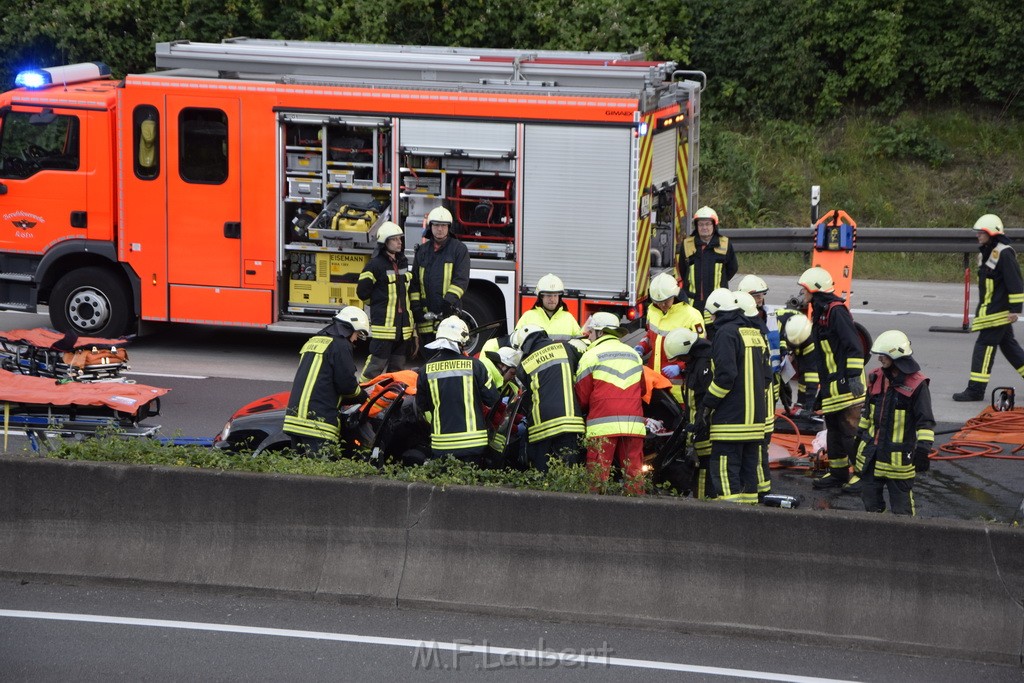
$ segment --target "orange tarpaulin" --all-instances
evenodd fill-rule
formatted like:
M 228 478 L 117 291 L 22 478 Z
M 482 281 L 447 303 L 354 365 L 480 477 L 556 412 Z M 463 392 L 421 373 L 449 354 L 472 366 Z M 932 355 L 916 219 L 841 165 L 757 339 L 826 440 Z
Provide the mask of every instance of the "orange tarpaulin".
M 107 382 L 103 383 L 73 383 L 58 384 L 52 379 L 16 374 L 0 370 L 0 403 L 52 406 L 105 406 L 120 412 L 135 415 L 140 409 L 151 401 L 167 393 L 169 389 L 152 387 L 144 385 Z

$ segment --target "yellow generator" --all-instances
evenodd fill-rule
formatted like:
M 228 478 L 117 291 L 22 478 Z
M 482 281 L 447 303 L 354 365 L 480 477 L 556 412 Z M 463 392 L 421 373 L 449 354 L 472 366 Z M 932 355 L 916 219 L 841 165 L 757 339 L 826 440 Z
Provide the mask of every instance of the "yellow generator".
M 369 258 L 367 254 L 347 254 L 306 251 L 297 251 L 290 254 L 289 310 L 299 312 L 311 309 L 340 308 L 350 305 L 363 307 L 356 294 L 356 286 L 359 275 Z

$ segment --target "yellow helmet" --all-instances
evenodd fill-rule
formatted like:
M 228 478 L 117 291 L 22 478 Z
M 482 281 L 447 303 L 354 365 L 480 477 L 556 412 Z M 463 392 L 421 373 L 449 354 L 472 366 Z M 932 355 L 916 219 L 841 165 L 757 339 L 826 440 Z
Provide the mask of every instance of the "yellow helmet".
M 871 353 L 888 356 L 894 360 L 912 355 L 912 351 L 909 338 L 902 332 L 898 330 L 889 330 L 879 334 L 871 348 Z
M 973 227 L 974 231 L 982 231 L 992 236 L 1005 234 L 1003 224 L 1000 218 L 994 214 L 985 214 L 976 221 Z
M 453 222 L 453 217 L 450 211 L 442 206 L 438 206 L 430 211 L 427 216 L 427 221 L 428 225 L 435 223 L 442 223 L 451 225 Z
M 798 282 L 804 289 L 811 293 L 820 292 L 830 293 L 834 291 L 834 282 L 830 273 L 822 267 L 812 267 L 804 272 L 800 277 Z
M 561 279 L 552 273 L 548 273 L 540 278 L 537 283 L 536 290 L 536 294 L 564 294 L 564 285 Z
M 680 287 L 675 277 L 668 272 L 663 272 L 653 278 L 650 285 L 650 296 L 652 301 L 659 302 L 674 298 L 680 293 Z
M 461 344 L 467 343 L 469 339 L 469 328 L 465 321 L 457 316 L 453 315 L 442 320 L 438 325 L 435 337 L 439 338 L 451 340 Z
M 699 338 L 696 332 L 687 328 L 677 328 L 668 332 L 665 338 L 663 348 L 666 356 L 673 359 L 688 354 Z
M 336 320 L 343 322 L 349 325 L 355 333 L 357 333 L 360 339 L 366 339 L 371 336 L 371 332 L 367 315 L 364 311 L 359 308 L 352 306 L 345 306 L 334 315 Z
M 736 291 L 738 292 L 733 292 L 738 306 L 745 316 L 753 317 L 758 315 L 758 310 L 756 302 L 751 294 L 745 291 Z
M 712 291 L 705 302 L 705 311 L 712 315 L 722 312 L 739 310 L 740 307 L 736 300 L 735 294 L 726 288 L 719 288 Z
M 754 274 L 748 274 L 742 278 L 738 286 L 738 290 L 752 294 L 766 294 L 769 288 L 764 279 Z
M 793 314 L 786 323 L 783 331 L 786 339 L 793 347 L 800 347 L 810 338 L 812 330 L 812 323 L 805 315 L 799 314 Z
M 378 244 L 385 244 L 389 238 L 398 236 L 399 237 L 404 236 L 404 232 L 402 228 L 393 222 L 387 221 L 378 227 L 377 238 Z
M 697 221 L 701 219 L 708 219 L 712 220 L 713 224 L 717 227 L 719 223 L 719 218 L 715 210 L 708 206 L 704 206 L 697 210 L 694 215 L 694 225 L 696 225 Z

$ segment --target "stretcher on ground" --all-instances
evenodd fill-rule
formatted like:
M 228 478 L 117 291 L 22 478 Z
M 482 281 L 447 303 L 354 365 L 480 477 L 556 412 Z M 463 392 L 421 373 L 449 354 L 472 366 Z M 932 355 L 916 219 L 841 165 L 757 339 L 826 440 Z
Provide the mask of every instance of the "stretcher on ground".
M 125 349 L 126 339 L 112 339 L 67 335 L 45 327 L 26 330 L 18 329 L 0 332 L 0 369 L 19 374 L 40 377 L 45 377 L 68 382 L 131 382 L 122 375 L 128 370 L 128 355 Z
M 4 435 L 4 451 L 10 431 L 23 430 L 28 437 L 33 450 L 52 449 L 49 436 L 79 439 L 103 433 L 111 433 L 128 437 L 153 437 L 159 429 L 159 425 L 144 425 L 142 420 L 159 415 L 160 398 L 170 390 L 138 384 L 105 382 L 93 383 L 69 382 L 60 384 L 51 378 L 37 377 L 0 370 L 0 418 Z

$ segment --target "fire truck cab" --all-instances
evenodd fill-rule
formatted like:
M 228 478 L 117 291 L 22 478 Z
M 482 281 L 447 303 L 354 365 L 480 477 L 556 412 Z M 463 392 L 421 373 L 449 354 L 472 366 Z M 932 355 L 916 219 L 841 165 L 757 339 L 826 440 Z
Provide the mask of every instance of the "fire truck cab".
M 140 319 L 315 331 L 343 305 L 362 305 L 354 293 L 358 276 L 376 246 L 376 228 L 387 219 L 404 226 L 410 262 L 423 234 L 424 218 L 433 207 L 446 206 L 454 216 L 453 234 L 467 245 L 472 258 L 472 279 L 462 305 L 471 325 L 504 319 L 507 329 L 536 301 L 532 286 L 549 271 L 566 283 L 565 304 L 581 320 L 597 309 L 639 315 L 651 273 L 670 268 L 696 199 L 700 82 L 670 62 L 649 62 L 634 54 L 496 50 L 274 41 L 242 38 L 218 43 L 158 43 L 155 72 L 113 80 L 101 64 L 72 65 L 19 74 L 18 89 L 0 95 L 0 309 L 32 311 L 47 303 L 54 328 L 81 334 L 110 337 L 133 331 Z

